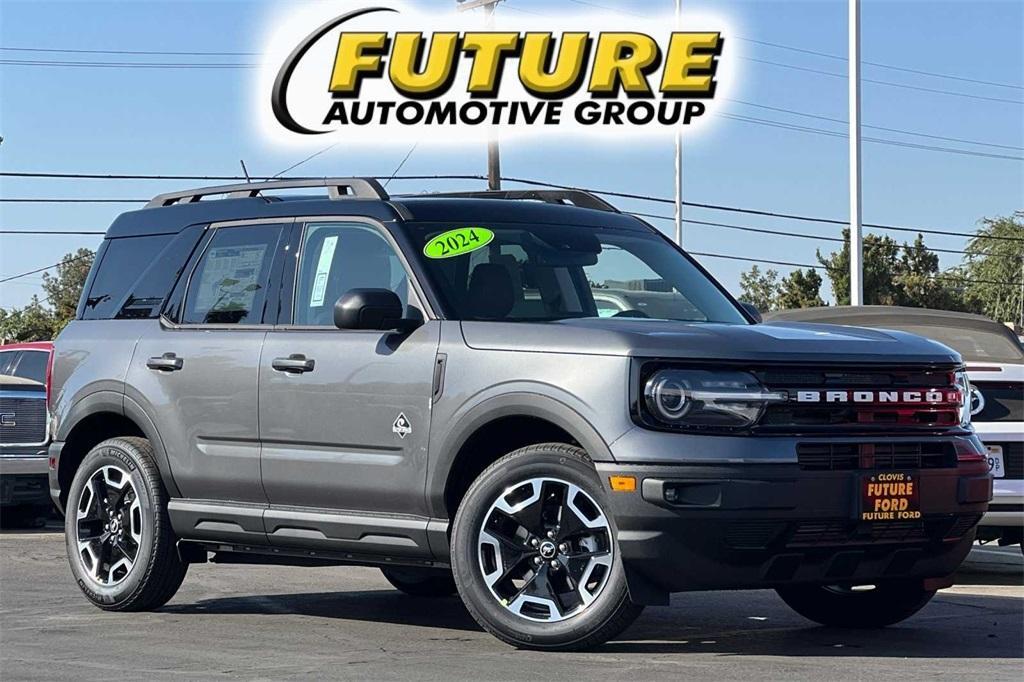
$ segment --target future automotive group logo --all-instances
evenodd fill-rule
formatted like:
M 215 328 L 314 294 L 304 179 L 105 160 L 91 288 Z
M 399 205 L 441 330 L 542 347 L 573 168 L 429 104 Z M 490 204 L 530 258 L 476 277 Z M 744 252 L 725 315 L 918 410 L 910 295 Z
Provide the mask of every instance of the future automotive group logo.
M 275 69 L 269 98 L 275 126 L 291 135 L 308 136 L 347 131 L 392 140 L 397 137 L 446 139 L 486 136 L 491 129 L 518 132 L 612 130 L 623 134 L 693 125 L 708 113 L 708 106 L 719 91 L 725 38 L 721 27 L 708 19 L 682 30 L 670 30 L 671 21 L 638 22 L 638 27 L 629 26 L 620 16 L 613 21 L 588 15 L 563 18 L 542 28 L 503 25 L 496 28 L 466 28 L 473 17 L 461 15 L 438 19 L 401 8 L 372 6 L 357 8 L 331 18 L 293 40 L 289 53 L 266 67 Z

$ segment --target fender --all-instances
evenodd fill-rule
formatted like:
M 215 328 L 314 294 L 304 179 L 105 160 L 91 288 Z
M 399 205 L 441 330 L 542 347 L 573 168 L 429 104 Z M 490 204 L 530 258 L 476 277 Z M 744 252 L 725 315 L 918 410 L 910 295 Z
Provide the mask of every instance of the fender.
M 121 393 L 103 390 L 92 393 L 82 398 L 74 404 L 60 420 L 60 425 L 53 438 L 53 442 L 64 442 L 81 421 L 97 413 L 106 412 L 117 414 L 132 420 L 140 429 L 153 446 L 159 470 L 165 486 L 172 497 L 180 497 L 180 493 L 174 481 L 165 448 L 153 421 L 137 402 Z
M 545 395 L 529 392 L 512 392 L 488 398 L 460 413 L 448 422 L 451 427 L 440 442 L 431 441 L 429 448 L 431 453 L 427 484 L 428 506 L 436 519 L 446 517 L 444 499 L 445 487 L 455 458 L 468 439 L 479 429 L 488 423 L 503 417 L 514 416 L 536 417 L 550 422 L 566 431 L 583 447 L 594 461 L 614 461 L 609 447 L 593 425 L 569 405 Z
M 66 441 L 69 434 L 83 419 L 97 413 L 109 412 L 124 416 L 123 402 L 124 398 L 123 393 L 106 390 L 100 390 L 88 394 L 78 400 L 68 408 L 63 415 L 54 415 L 58 427 L 52 435 L 52 440 L 61 442 Z

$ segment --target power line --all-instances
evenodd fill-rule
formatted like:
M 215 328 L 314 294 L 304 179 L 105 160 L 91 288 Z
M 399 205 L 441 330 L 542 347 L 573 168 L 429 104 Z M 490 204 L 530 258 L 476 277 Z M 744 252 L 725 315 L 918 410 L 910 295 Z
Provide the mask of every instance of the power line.
M 860 60 L 863 64 L 876 67 L 939 78 L 943 78 L 972 83 L 1013 89 L 1024 90 L 1024 86 L 1013 84 L 982 80 L 923 70 L 864 60 Z M 848 61 L 847 57 L 783 44 L 737 36 L 738 40 L 755 44 L 801 53 L 814 55 L 844 62 Z
M 269 179 L 276 179 L 285 173 L 294 169 L 330 150 L 337 146 L 341 142 L 335 142 L 306 157 L 300 161 L 279 172 Z
M 0 65 L 21 66 L 66 67 L 97 68 L 148 69 L 177 69 L 200 70 L 239 69 L 249 69 L 258 67 L 258 64 L 220 63 L 170 63 L 148 62 L 92 62 L 70 61 L 36 60 L 0 59 Z
M 752 258 L 716 253 L 692 251 L 687 250 L 688 254 L 699 256 L 765 264 L 770 264 L 829 271 L 827 266 L 777 260 Z M 982 279 L 973 279 L 949 275 L 931 275 L 928 279 L 946 280 L 1007 286 L 1021 286 L 1022 282 L 1005 282 Z
M 840 237 L 821 235 L 811 235 L 771 229 L 692 219 L 684 219 L 683 223 L 723 228 L 755 233 L 841 243 L 846 243 L 847 240 Z M 895 248 L 910 251 L 921 248 L 926 251 L 961 255 L 980 256 L 1017 259 L 1024 258 L 1024 253 L 1020 257 L 1007 254 L 999 254 L 932 247 L 917 247 L 911 244 L 894 244 Z M 670 221 L 674 220 L 674 216 L 635 212 L 629 212 L 633 215 L 641 217 Z
M 1020 161 L 1024 161 L 1024 157 L 969 150 L 935 146 L 903 141 L 860 136 L 862 141 L 897 147 L 979 157 Z M 719 113 L 718 115 L 729 120 L 795 131 L 815 134 L 844 139 L 848 138 L 848 134 L 840 132 L 806 126 L 787 122 L 727 113 Z
M 0 177 L 20 177 L 77 179 L 184 180 L 216 180 L 221 181 L 244 180 L 244 176 L 232 175 L 175 175 L 153 174 L 113 174 L 0 171 Z M 701 202 L 683 201 L 684 205 L 705 209 L 844 226 L 849 223 L 845 220 L 826 218 Z M 588 191 L 598 194 L 674 205 L 674 199 L 624 192 L 580 187 L 530 179 L 504 176 L 503 180 L 522 184 L 562 189 Z M 1024 241 L 1020 238 L 996 235 L 977 235 L 973 233 L 909 227 L 872 223 L 863 223 L 867 227 L 897 231 L 959 237 L 1012 241 Z M 150 199 L 37 198 L 0 198 L 0 202 L 81 203 L 141 203 Z M 486 180 L 486 176 L 474 174 L 448 174 L 396 175 L 393 180 Z M 268 180 L 273 178 L 265 176 L 251 176 L 255 180 Z M 317 179 L 311 176 L 289 179 Z M 374 176 L 378 179 L 386 179 L 391 176 Z
M 879 62 L 860 60 L 863 64 L 875 67 L 938 78 L 950 79 L 958 81 L 1011 89 L 1024 90 L 1024 85 L 997 82 L 964 77 L 951 74 L 929 71 Z M 754 44 L 765 46 L 847 62 L 847 57 L 818 51 L 805 48 L 738 36 L 731 36 L 736 39 Z M 626 15 L 649 19 L 649 15 L 584 0 L 568 0 L 568 2 Z M 552 16 L 516 8 L 508 7 L 517 11 L 543 16 Z
M 105 235 L 104 231 L 84 231 L 62 230 L 57 231 L 37 230 L 22 230 L 0 229 L 0 234 L 14 234 L 37 235 Z
M 0 279 L 0 283 L 3 283 L 42 272 L 78 261 L 87 258 L 91 258 L 95 254 L 84 254 L 86 255 L 77 256 L 70 259 L 47 266 L 8 277 Z
M 1024 151 L 1024 147 L 971 140 L 960 138 L 936 135 L 889 127 L 861 124 L 865 128 L 869 128 L 902 134 L 982 146 L 1007 149 L 1017 151 Z M 809 118 L 827 121 L 847 125 L 848 121 L 844 119 L 815 114 L 789 109 L 733 99 L 724 99 L 727 101 L 747 106 Z
M 155 51 L 133 50 L 103 50 L 85 49 L 17 47 L 3 46 L 0 50 L 5 51 L 28 52 L 58 53 L 93 54 L 178 56 L 260 56 L 259 52 L 208 51 Z
M 136 203 L 147 202 L 149 199 L 122 199 L 124 198 L 110 199 L 76 198 L 0 198 L 0 202 L 9 203 Z
M 848 221 L 836 219 L 815 217 L 762 210 L 688 201 L 683 201 L 684 205 L 705 209 L 796 220 L 801 221 L 848 226 Z M 503 180 L 529 185 L 571 190 L 587 191 L 597 194 L 669 204 L 675 204 L 675 199 L 615 191 L 580 187 L 519 178 L 503 177 Z M 916 233 L 921 233 L 972 238 L 1024 242 L 1024 238 L 990 235 L 978 235 L 970 233 L 906 227 L 871 223 L 862 223 L 866 227 Z
M 979 100 L 1024 105 L 1024 100 L 993 97 L 912 85 L 861 77 L 861 82 L 871 83 L 926 92 Z M 833 77 L 837 78 L 846 79 L 847 75 L 824 70 L 772 61 L 758 58 L 741 56 L 740 59 L 757 63 Z

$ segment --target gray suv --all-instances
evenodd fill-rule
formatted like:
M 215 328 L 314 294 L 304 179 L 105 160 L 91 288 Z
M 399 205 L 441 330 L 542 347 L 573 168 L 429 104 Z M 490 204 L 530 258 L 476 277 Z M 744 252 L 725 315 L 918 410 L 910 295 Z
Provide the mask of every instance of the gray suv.
M 666 604 L 670 593 L 684 590 L 773 588 L 802 615 L 829 626 L 878 627 L 906 619 L 943 587 L 966 555 L 993 488 L 983 448 L 971 428 L 961 358 L 949 348 L 910 334 L 806 324 L 761 325 L 691 258 L 650 225 L 580 191 L 475 192 L 391 197 L 373 179 L 346 178 L 215 187 L 158 196 L 143 209 L 122 215 L 110 226 L 84 290 L 77 317 L 55 342 L 50 493 L 65 513 L 70 568 L 86 597 L 102 609 L 129 611 L 156 609 L 173 597 L 192 562 L 379 566 L 393 586 L 418 598 L 458 593 L 479 625 L 515 647 L 578 650 L 622 632 L 646 604 Z M 275 194 L 298 187 L 317 188 L 326 195 Z M 601 310 L 611 291 L 620 310 Z

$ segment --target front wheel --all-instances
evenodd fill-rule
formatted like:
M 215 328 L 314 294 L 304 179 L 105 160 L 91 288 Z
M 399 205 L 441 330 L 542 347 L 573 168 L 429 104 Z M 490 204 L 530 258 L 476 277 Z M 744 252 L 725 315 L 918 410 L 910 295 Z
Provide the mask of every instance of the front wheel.
M 470 613 L 483 628 L 501 640 L 518 647 L 551 650 L 579 650 L 595 646 L 617 635 L 637 617 L 643 608 L 630 602 L 615 536 L 614 520 L 605 512 L 604 494 L 594 469 L 583 449 L 558 443 L 525 447 L 501 458 L 481 474 L 467 492 L 456 514 L 452 535 L 452 563 L 458 591 Z
M 799 586 L 780 588 L 776 591 L 784 602 L 805 618 L 826 626 L 848 628 L 879 628 L 900 622 L 910 617 L 926 605 L 935 594 L 933 590 L 925 590 L 920 581 L 899 581 L 874 585 L 852 586 Z

